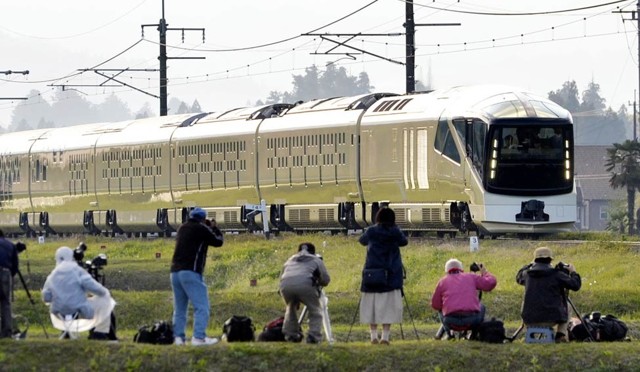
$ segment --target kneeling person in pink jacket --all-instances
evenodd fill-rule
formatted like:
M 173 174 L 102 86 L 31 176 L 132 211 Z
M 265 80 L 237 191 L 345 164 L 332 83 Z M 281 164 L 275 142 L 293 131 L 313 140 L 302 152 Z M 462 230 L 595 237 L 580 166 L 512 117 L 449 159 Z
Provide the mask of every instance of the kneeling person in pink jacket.
M 471 273 L 465 273 L 461 262 L 455 258 L 447 261 L 445 265 L 446 275 L 440 279 L 433 294 L 431 303 L 433 308 L 438 311 L 444 330 L 451 336 L 452 327 L 469 329 L 473 331 L 484 321 L 485 307 L 481 302 L 477 291 L 483 291 L 488 292 L 494 289 L 497 283 L 496 279 L 482 264 L 478 264 L 479 274 Z M 436 338 L 442 337 L 439 333 Z

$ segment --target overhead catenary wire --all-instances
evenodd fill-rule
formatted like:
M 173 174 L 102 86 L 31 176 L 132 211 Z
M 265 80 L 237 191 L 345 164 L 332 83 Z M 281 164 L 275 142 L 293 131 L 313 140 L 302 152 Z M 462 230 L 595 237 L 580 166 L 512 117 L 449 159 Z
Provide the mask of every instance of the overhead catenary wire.
M 428 8 L 435 10 L 455 13 L 485 16 L 523 16 L 546 15 L 566 13 L 592 9 L 627 2 L 630 0 L 618 0 L 615 1 L 588 6 L 560 10 L 556 10 L 536 12 L 490 12 L 468 11 L 458 9 L 442 8 L 418 3 L 414 3 L 415 6 Z M 405 2 L 404 0 L 400 0 L 401 2 Z

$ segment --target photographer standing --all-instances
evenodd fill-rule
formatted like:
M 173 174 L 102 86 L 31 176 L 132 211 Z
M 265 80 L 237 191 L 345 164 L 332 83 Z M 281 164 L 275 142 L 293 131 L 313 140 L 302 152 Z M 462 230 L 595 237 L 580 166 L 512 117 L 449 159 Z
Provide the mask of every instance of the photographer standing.
M 551 250 L 545 246 L 535 249 L 534 256 L 534 262 L 525 266 L 518 271 L 516 278 L 517 283 L 525 286 L 524 298 L 522 308 L 522 319 L 527 327 L 552 327 L 557 325 L 556 336 L 556 342 L 567 342 L 569 315 L 567 301 L 567 290 L 579 291 L 581 284 L 581 278 L 573 265 L 560 263 L 555 268 L 550 264 L 553 258 Z
M 193 336 L 191 340 L 191 345 L 212 345 L 217 343 L 219 339 L 206 337 L 206 332 L 210 314 L 208 294 L 208 289 L 203 279 L 203 275 L 208 250 L 208 246 L 219 247 L 223 245 L 223 235 L 216 225 L 215 220 L 209 221 L 205 210 L 197 207 L 190 211 L 188 220 L 180 226 L 177 232 L 176 243 L 172 260 L 170 277 L 173 291 L 174 309 L 173 317 L 174 335 L 174 344 L 179 345 L 185 344 L 185 330 L 187 319 L 187 309 L 190 301 L 194 309 L 194 315 Z
M 480 301 L 477 291 L 484 291 L 488 292 L 494 289 L 497 284 L 495 276 L 488 272 L 484 265 L 474 263 L 471 268 L 472 271 L 480 271 L 479 275 L 472 273 L 464 273 L 462 263 L 453 257 L 445 263 L 445 269 L 446 275 L 440 279 L 433 294 L 431 302 L 433 308 L 438 311 L 444 330 L 450 335 L 452 326 L 470 327 L 473 332 L 484 321 L 485 307 Z
M 13 279 L 19 268 L 18 251 L 15 245 L 4 237 L 4 233 L 0 229 L 0 315 L 1 321 L 0 338 L 8 338 L 12 336 L 12 320 L 11 297 L 11 293 L 13 285 Z
M 404 276 L 403 267 L 400 251 L 400 247 L 408 245 L 408 239 L 396 224 L 394 211 L 387 207 L 383 207 L 376 213 L 376 224 L 366 229 L 359 239 L 360 244 L 367 246 L 366 258 L 363 270 L 363 277 L 361 285 L 360 322 L 364 324 L 369 324 L 370 330 L 371 343 L 389 345 L 391 323 L 401 323 L 403 315 L 402 292 Z M 378 338 L 378 324 L 382 324 L 382 338 Z
M 323 318 L 321 300 L 321 288 L 329 284 L 330 277 L 322 259 L 315 254 L 315 246 L 310 243 L 301 243 L 298 248 L 298 253 L 292 256 L 285 262 L 282 274 L 280 278 L 280 293 L 286 305 L 286 309 L 283 330 L 286 340 L 292 342 L 298 342 L 302 340 L 296 312 L 301 303 L 307 306 L 309 321 L 309 330 L 306 342 L 312 344 L 320 343 L 322 339 L 321 327 Z
M 110 294 L 109 290 L 92 277 L 90 273 L 78 264 L 74 258 L 74 252 L 71 248 L 65 246 L 58 248 L 55 254 L 56 267 L 47 277 L 42 290 L 42 298 L 44 302 L 50 305 L 50 311 L 54 325 L 59 329 L 64 329 L 64 325 L 60 317 L 76 314 L 78 319 L 72 329 L 80 332 L 94 329 L 90 338 L 100 340 L 108 340 L 111 329 L 111 316 L 115 303 Z M 87 297 L 87 293 L 93 296 Z

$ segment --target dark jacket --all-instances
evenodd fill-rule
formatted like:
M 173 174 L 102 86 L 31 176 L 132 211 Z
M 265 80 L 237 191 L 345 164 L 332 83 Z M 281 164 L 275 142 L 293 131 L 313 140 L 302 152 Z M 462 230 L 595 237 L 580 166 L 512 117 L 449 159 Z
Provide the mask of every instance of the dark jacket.
M 209 227 L 195 219 L 190 219 L 180 226 L 177 232 L 175 248 L 171 266 L 171 272 L 175 272 L 183 270 L 190 270 L 202 274 L 205 266 L 208 248 L 208 246 L 219 247 L 223 245 L 223 235 L 217 227 Z
M 12 277 L 16 274 L 19 268 L 18 252 L 14 244 L 8 240 L 4 238 L 0 238 L 0 267 L 6 268 L 10 270 Z
M 569 315 L 567 304 L 567 297 L 566 290 L 578 291 L 581 286 L 581 280 L 580 275 L 575 272 L 571 273 L 561 269 L 557 269 L 548 264 L 535 263 L 531 265 L 527 265 L 520 269 L 516 277 L 518 284 L 525 286 L 525 292 L 521 315 L 525 324 L 550 322 L 555 323 L 560 323 L 568 321 Z
M 385 292 L 403 288 L 403 266 L 399 247 L 408 245 L 408 241 L 406 237 L 403 233 L 397 226 L 388 227 L 378 224 L 368 228 L 359 239 L 360 243 L 367 246 L 367 251 L 364 269 L 369 269 L 382 268 L 388 270 L 388 278 L 386 286 L 371 288 L 367 287 L 363 281 L 361 284 L 361 292 Z

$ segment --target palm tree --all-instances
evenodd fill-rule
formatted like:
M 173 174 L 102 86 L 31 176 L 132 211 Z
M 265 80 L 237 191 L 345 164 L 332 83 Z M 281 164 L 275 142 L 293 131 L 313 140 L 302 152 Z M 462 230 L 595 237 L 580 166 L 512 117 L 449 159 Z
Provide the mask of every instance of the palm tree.
M 614 143 L 612 148 L 607 149 L 608 159 L 605 165 L 607 171 L 611 173 L 610 184 L 614 189 L 626 187 L 627 193 L 627 212 L 629 235 L 633 235 L 634 226 L 635 195 L 636 190 L 640 190 L 640 143 L 636 141 L 626 140 L 623 144 Z

